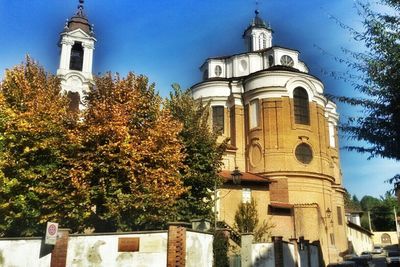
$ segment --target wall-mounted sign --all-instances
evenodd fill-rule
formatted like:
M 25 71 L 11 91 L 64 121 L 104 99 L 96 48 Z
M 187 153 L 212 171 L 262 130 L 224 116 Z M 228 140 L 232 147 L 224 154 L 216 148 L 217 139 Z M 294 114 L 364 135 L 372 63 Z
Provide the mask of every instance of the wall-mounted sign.
M 58 223 L 48 222 L 47 223 L 45 239 L 45 244 L 55 245 L 57 240 L 58 227 Z
M 141 239 L 134 237 L 136 238 L 119 238 L 118 241 L 118 252 L 134 252 L 139 251 L 139 240 Z

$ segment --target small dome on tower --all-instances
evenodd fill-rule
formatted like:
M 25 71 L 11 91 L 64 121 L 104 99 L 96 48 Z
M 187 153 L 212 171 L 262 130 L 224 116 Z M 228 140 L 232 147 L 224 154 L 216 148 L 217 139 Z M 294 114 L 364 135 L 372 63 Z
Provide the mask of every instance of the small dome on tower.
M 242 37 L 245 39 L 245 43 L 249 51 L 257 51 L 269 48 L 272 46 L 272 34 L 273 32 L 269 24 L 264 21 L 259 15 L 259 11 L 255 9 L 255 16 L 252 20 L 250 24 L 244 32 Z
M 253 27 L 260 28 L 265 28 L 269 30 L 271 30 L 270 25 L 265 22 L 259 15 L 259 10 L 255 10 L 255 16 L 252 21 L 249 27 L 249 28 Z
M 259 27 L 266 27 L 266 25 L 265 21 L 262 20 L 258 15 L 259 15 L 259 11 L 257 10 L 255 10 L 255 14 L 256 14 L 255 18 L 253 19 L 252 26 Z
M 92 36 L 93 34 L 93 30 L 84 12 L 84 8 L 83 3 L 84 5 L 84 0 L 79 0 L 79 3 L 78 8 L 76 13 L 67 23 L 64 31 L 66 32 L 70 32 L 79 29 L 83 30 L 86 33 Z

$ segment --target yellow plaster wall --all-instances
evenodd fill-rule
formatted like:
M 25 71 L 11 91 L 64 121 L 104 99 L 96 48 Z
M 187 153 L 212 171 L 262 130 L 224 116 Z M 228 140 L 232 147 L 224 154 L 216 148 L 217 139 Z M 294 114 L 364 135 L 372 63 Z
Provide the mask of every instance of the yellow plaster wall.
M 242 188 L 251 188 L 251 195 L 255 200 L 257 204 L 257 210 L 260 221 L 267 220 L 268 205 L 270 201 L 268 186 L 266 185 L 224 185 L 222 189 L 221 187 L 218 191 L 220 207 L 218 216 L 219 220 L 224 221 L 233 228 L 235 223 L 234 217 L 240 203 L 242 203 Z
M 270 200 L 294 204 L 295 223 L 292 217 L 271 216 L 277 226 L 273 231 L 273 235 L 280 235 L 286 238 L 303 236 L 310 241 L 320 240 L 326 262 L 334 262 L 340 259 L 339 254 L 347 250 L 347 243 L 343 196 L 344 192 L 341 173 L 338 146 L 337 129 L 335 135 L 335 146 L 331 148 L 329 140 L 329 124 L 325 111 L 325 107 L 313 101 L 309 102 L 310 120 L 310 125 L 295 124 L 294 116 L 293 99 L 288 96 L 280 97 L 259 99 L 259 126 L 249 129 L 249 105 L 230 107 L 226 118 L 230 118 L 229 131 L 225 130 L 225 136 L 231 138 L 231 143 L 236 149 L 229 150 L 224 159 L 225 169 L 232 170 L 237 166 L 242 171 L 255 173 L 279 182 L 271 185 L 270 192 L 259 191 L 259 204 L 259 214 L 267 217 L 267 208 Z M 241 199 L 241 191 L 233 192 L 233 188 L 223 189 L 225 193 L 230 192 L 221 203 L 221 218 L 229 222 L 233 222 L 236 208 Z M 301 143 L 307 143 L 313 150 L 313 160 L 308 164 L 303 164 L 295 158 L 295 147 Z M 260 88 L 243 94 L 243 100 L 250 94 L 253 100 L 258 91 L 261 92 L 267 88 Z M 337 207 L 340 207 L 342 222 L 338 220 Z M 270 91 L 278 91 L 282 88 L 267 87 Z M 331 210 L 329 219 L 327 210 Z M 334 237 L 332 241 L 331 233 Z

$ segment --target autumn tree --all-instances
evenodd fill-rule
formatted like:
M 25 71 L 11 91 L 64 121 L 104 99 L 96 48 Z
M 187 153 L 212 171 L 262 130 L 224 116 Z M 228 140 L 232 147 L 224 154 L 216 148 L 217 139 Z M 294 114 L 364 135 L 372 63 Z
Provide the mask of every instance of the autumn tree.
M 87 108 L 83 114 L 82 123 L 79 128 L 80 140 L 80 147 L 75 164 L 72 170 L 75 179 L 85 182 L 89 195 L 92 213 L 88 224 L 97 231 L 135 230 L 161 228 L 167 221 L 175 217 L 174 211 L 175 202 L 185 190 L 181 182 L 180 170 L 185 168 L 183 162 L 182 146 L 178 136 L 181 129 L 181 123 L 173 119 L 169 111 L 161 106 L 162 100 L 154 90 L 154 85 L 149 85 L 146 77 L 129 73 L 125 79 L 109 73 L 96 79 L 96 87 L 89 92 L 86 100 Z
M 379 0 L 380 6 L 371 6 L 368 1 L 358 1 L 357 6 L 363 21 L 364 31 L 357 31 L 343 24 L 345 28 L 349 29 L 355 40 L 360 42 L 367 49 L 363 52 L 346 51 L 354 59 L 345 61 L 352 72 L 357 71 L 356 75 L 347 75 L 343 78 L 352 85 L 360 94 L 354 97 L 342 96 L 338 100 L 362 108 L 362 115 L 350 118 L 342 128 L 351 138 L 362 142 L 347 148 L 363 153 L 367 153 L 372 157 L 378 156 L 399 161 L 400 157 L 400 40 L 400 0 Z M 396 175 L 390 182 L 400 181 L 400 175 Z
M 68 100 L 61 92 L 58 79 L 54 76 L 47 73 L 41 67 L 28 57 L 25 63 L 5 72 L 5 77 L 0 86 L 0 236 L 26 236 L 42 234 L 46 221 L 58 221 L 71 228 L 78 229 L 82 222 L 85 209 L 80 203 L 85 201 L 85 194 L 81 189 L 80 183 L 71 181 L 68 172 L 68 159 L 75 145 L 70 141 L 70 131 L 74 126 L 76 119 L 67 112 Z
M 28 57 L 27 62 L 5 72 L 5 77 L 0 86 L 0 236 L 23 236 L 42 235 L 46 221 L 59 222 L 61 227 L 71 228 L 75 233 L 91 227 L 95 231 L 105 231 L 151 229 L 162 227 L 167 221 L 176 217 L 176 201 L 186 190 L 182 183 L 180 170 L 185 169 L 182 152 L 183 148 L 178 134 L 181 130 L 181 123 L 171 117 L 169 110 L 162 108 L 162 101 L 144 76 L 136 76 L 131 73 L 125 78 L 108 74 L 96 79 L 96 87 L 91 90 L 85 100 L 87 108 L 83 113 L 69 112 L 69 98 L 61 91 L 59 79 L 47 73 Z
M 179 139 L 183 142 L 182 152 L 185 156 L 184 161 L 186 168 L 181 168 L 180 173 L 182 174 L 184 186 L 188 187 L 188 191 L 180 198 L 178 205 L 179 214 L 177 219 L 187 221 L 196 218 L 213 218 L 212 211 L 214 204 L 212 200 L 212 192 L 221 185 L 222 181 L 218 173 L 222 164 L 222 156 L 226 148 L 226 141 L 217 144 L 217 135 L 210 130 L 209 124 L 209 104 L 194 100 L 189 91 L 182 91 L 178 84 L 174 84 L 169 98 L 166 102 L 166 106 L 170 111 L 173 117 L 182 123 L 183 128 L 179 135 Z

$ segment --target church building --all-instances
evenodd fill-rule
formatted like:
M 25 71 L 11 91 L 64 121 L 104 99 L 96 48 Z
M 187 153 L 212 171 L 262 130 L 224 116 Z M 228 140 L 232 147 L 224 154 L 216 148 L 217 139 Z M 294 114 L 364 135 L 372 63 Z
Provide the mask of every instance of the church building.
M 335 105 L 324 96 L 324 85 L 318 78 L 310 74 L 305 63 L 301 61 L 299 51 L 283 47 L 273 45 L 271 29 L 257 11 L 254 18 L 243 34 L 247 51 L 239 54 L 207 59 L 200 68 L 204 79 L 190 89 L 194 98 L 210 104 L 212 130 L 219 134 L 219 142 L 229 138 L 229 146 L 223 158 L 223 169 L 220 173 L 225 182 L 217 192 L 216 214 L 217 220 L 232 228 L 235 222 L 234 217 L 240 203 L 245 203 L 255 199 L 260 221 L 265 221 L 273 225 L 272 236 L 282 236 L 284 240 L 304 238 L 310 242 L 319 242 L 321 247 L 325 263 L 337 262 L 347 249 L 346 224 L 344 210 L 344 194 L 339 157 L 337 126 L 339 117 Z M 61 87 L 71 96 L 71 108 L 75 110 L 80 109 L 84 106 L 82 96 L 94 83 L 92 72 L 93 53 L 96 40 L 91 26 L 84 11 L 83 0 L 79 0 L 79 5 L 76 13 L 66 24 L 60 39 L 61 55 L 57 74 L 61 81 Z
M 273 225 L 272 236 L 281 236 L 286 240 L 302 237 L 306 240 L 320 242 L 325 262 L 337 262 L 347 249 L 346 226 L 344 210 L 344 191 L 341 173 L 337 130 L 338 116 L 336 105 L 324 96 L 324 85 L 318 78 L 310 74 L 305 63 L 301 61 L 299 51 L 283 47 L 273 45 L 271 28 L 256 11 L 254 18 L 243 34 L 247 52 L 228 56 L 208 58 L 200 67 L 204 79 L 190 88 L 194 98 L 210 104 L 212 130 L 219 134 L 219 141 L 229 138 L 229 146 L 223 158 L 224 165 L 221 174 L 225 181 L 224 185 L 218 189 L 216 211 L 218 220 L 233 228 L 235 222 L 234 217 L 240 203 L 255 199 L 260 221 L 266 220 Z

